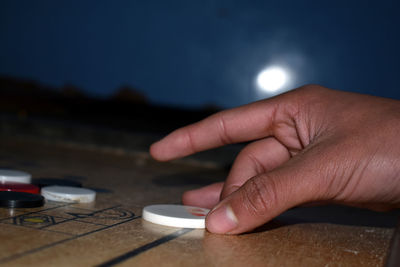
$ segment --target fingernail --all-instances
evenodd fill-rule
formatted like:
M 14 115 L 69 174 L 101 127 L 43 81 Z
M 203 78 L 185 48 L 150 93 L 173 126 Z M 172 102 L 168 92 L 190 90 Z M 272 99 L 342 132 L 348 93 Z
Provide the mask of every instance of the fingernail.
M 207 229 L 211 232 L 214 233 L 224 234 L 230 232 L 236 228 L 238 224 L 238 221 L 232 209 L 229 205 L 224 205 L 217 207 L 213 210 L 210 213 L 207 217 L 206 224 Z

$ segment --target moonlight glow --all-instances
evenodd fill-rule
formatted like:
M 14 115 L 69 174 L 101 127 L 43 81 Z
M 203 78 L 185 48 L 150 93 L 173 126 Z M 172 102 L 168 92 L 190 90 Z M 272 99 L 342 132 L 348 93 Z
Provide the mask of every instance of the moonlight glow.
M 288 81 L 288 75 L 286 71 L 282 68 L 280 67 L 268 67 L 260 72 L 257 77 L 256 81 L 259 88 L 261 90 L 265 92 L 272 93 L 276 92 L 282 89 Z

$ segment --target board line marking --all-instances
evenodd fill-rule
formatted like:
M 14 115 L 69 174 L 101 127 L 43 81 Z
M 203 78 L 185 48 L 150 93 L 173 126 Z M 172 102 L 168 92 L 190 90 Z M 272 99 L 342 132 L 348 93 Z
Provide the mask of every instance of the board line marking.
M 82 237 L 99 232 L 105 230 L 109 229 L 116 226 L 132 221 L 141 217 L 142 216 L 135 216 L 135 217 L 110 225 L 91 231 L 68 238 L 57 241 L 40 247 L 26 251 L 14 254 L 15 255 L 8 256 L 1 259 L 0 260 L 0 264 L 6 263 L 17 259 L 46 249 L 65 243 L 69 241 L 75 240 Z
M 5 218 L 0 220 L 1 223 L 5 223 L 3 221 L 11 219 L 14 221 L 13 225 L 17 226 L 26 227 L 32 229 L 43 230 L 47 230 L 45 228 L 60 224 L 65 222 L 74 221 L 91 224 L 99 226 L 106 226 L 108 225 L 84 221 L 80 219 L 82 219 L 89 218 L 94 215 L 105 211 L 113 209 L 119 208 L 123 205 L 118 205 L 98 210 L 92 211 L 94 210 L 87 210 L 93 212 L 85 214 L 82 214 L 86 216 L 87 217 L 81 217 L 70 214 L 68 215 L 73 216 L 75 217 L 71 218 L 67 218 L 59 216 L 55 216 L 47 215 L 49 216 L 63 219 L 65 219 L 59 222 L 55 223 L 54 223 L 40 227 L 34 227 L 27 225 L 16 224 L 15 221 L 18 218 L 29 215 L 36 214 L 42 215 L 42 214 L 46 216 L 47 214 L 41 212 L 51 210 L 58 208 L 62 208 L 77 203 L 69 203 L 67 204 L 42 210 L 34 212 L 30 212 L 10 217 Z M 129 219 L 135 216 L 133 212 L 132 213 L 132 217 L 129 217 L 122 220 Z M 72 234 L 66 233 L 67 235 L 71 235 Z M 8 224 L 10 223 L 6 223 L 4 224 Z
M 70 236 L 77 236 L 74 234 L 68 233 L 60 231 L 54 230 L 44 229 L 43 231 L 54 233 L 65 235 Z
M 191 228 L 184 228 L 170 234 L 144 245 L 126 253 L 119 256 L 110 260 L 99 265 L 96 266 L 99 267 L 107 267 L 114 266 L 123 262 L 140 254 L 153 248 L 168 242 L 181 236 L 189 232 L 195 230 Z
M 49 229 L 45 229 L 52 226 L 58 225 L 65 222 L 76 221 L 82 223 L 91 224 L 89 225 L 103 226 L 107 226 L 106 224 L 102 224 L 90 222 L 80 220 L 72 219 L 68 219 L 62 218 L 66 220 L 58 222 L 50 225 L 46 225 L 42 227 L 37 228 L 35 227 L 29 227 L 32 228 L 40 230 L 46 230 L 46 231 Z
M 100 210 L 95 211 L 84 215 L 88 217 L 83 217 L 81 218 L 75 215 L 73 215 L 69 213 L 66 214 L 70 214 L 68 215 L 73 216 L 73 218 L 68 218 L 60 217 L 67 220 L 60 221 L 56 223 L 43 226 L 37 229 L 43 230 L 48 227 L 49 227 L 67 222 L 73 221 L 77 221 L 79 222 L 93 224 L 93 225 L 106 226 L 106 225 L 99 224 L 83 221 L 78 219 L 87 218 L 94 215 L 94 214 L 99 213 L 104 211 L 121 207 L 121 205 L 116 205 L 118 206 L 115 206 L 107 208 Z
M 28 212 L 13 216 L 2 218 L 1 217 L 0 221 L 11 219 L 15 217 L 28 215 L 41 212 L 43 211 L 47 211 L 59 208 L 65 207 L 76 203 L 69 203 L 67 204 L 66 204 L 58 206 L 52 207 L 45 209 L 37 211 Z M 6 209 L 5 207 L 4 209 Z

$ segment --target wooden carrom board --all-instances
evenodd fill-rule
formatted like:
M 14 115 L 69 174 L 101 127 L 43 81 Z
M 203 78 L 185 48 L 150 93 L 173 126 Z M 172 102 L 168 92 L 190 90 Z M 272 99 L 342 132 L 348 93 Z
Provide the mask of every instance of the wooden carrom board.
M 236 236 L 228 236 L 211 234 L 204 230 L 184 229 L 159 226 L 142 220 L 141 211 L 144 206 L 159 203 L 180 203 L 182 193 L 186 190 L 224 179 L 228 170 L 193 160 L 159 163 L 152 160 L 146 152 L 126 151 L 120 148 L 113 148 L 70 142 L 57 142 L 21 135 L 14 136 L 2 134 L 0 140 L 0 168 L 11 168 L 29 172 L 36 178 L 74 179 L 81 182 L 83 186 L 97 190 L 97 201 L 92 204 L 74 204 L 47 202 L 42 208 L 22 209 L 0 208 L 0 264 L 8 266 L 230 266 L 383 266 L 387 255 L 393 230 L 392 225 L 396 214 L 380 214 L 347 208 L 300 208 L 289 211 L 270 223 L 250 233 Z M 350 217 L 352 223 L 346 223 Z

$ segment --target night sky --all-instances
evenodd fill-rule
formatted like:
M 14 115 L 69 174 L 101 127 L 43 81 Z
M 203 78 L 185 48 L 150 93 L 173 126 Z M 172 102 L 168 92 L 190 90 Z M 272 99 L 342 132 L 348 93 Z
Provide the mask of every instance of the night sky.
M 135 88 L 144 94 L 152 103 L 166 105 L 190 107 L 200 107 L 215 105 L 225 108 L 240 105 L 308 83 L 316 83 L 332 88 L 372 94 L 400 99 L 400 5 L 400 1 L 226 1 L 109 1 L 101 0 L 79 1 L 34 1 L 2 0 L 0 4 L 0 75 L 34 80 L 48 86 L 61 87 L 67 84 L 75 85 L 93 96 L 108 97 L 118 88 L 125 85 Z M 287 71 L 288 80 L 280 91 L 272 93 L 259 91 L 255 81 L 258 73 L 268 66 L 278 66 Z

